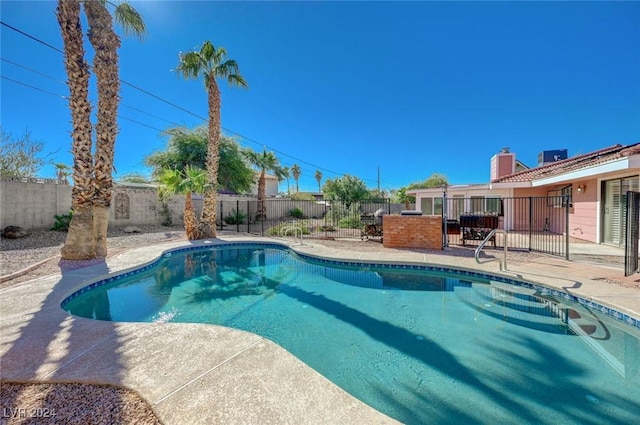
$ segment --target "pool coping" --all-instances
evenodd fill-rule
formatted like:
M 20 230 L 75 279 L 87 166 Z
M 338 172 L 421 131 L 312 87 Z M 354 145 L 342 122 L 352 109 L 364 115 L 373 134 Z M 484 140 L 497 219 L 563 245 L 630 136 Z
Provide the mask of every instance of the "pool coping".
M 0 290 L 0 308 L 3 318 L 0 328 L 1 380 L 28 382 L 79 382 L 114 384 L 134 390 L 146 400 L 165 424 L 258 422 L 265 423 L 296 423 L 302 417 L 310 424 L 358 422 L 375 423 L 398 423 L 349 395 L 276 344 L 254 334 L 213 325 L 181 324 L 155 324 L 95 321 L 71 316 L 60 308 L 60 303 L 74 291 L 114 273 L 126 273 L 159 260 L 163 253 L 184 248 L 199 249 L 212 243 L 176 241 L 169 243 L 137 248 L 116 256 L 102 265 L 37 279 Z M 587 267 L 562 260 L 547 261 L 543 264 L 512 265 L 508 272 L 493 272 L 497 264 L 477 265 L 473 260 L 393 250 L 386 254 L 340 251 L 317 244 L 298 245 L 284 240 L 250 237 L 222 237 L 216 243 L 250 242 L 259 244 L 272 243 L 288 247 L 298 254 L 330 262 L 343 260 L 366 264 L 385 262 L 391 264 L 413 263 L 418 264 L 437 263 L 442 267 L 455 267 L 530 282 L 563 291 L 638 318 L 640 292 L 627 288 L 602 288 L 602 283 L 585 278 L 562 279 L 553 267 L 561 267 L 564 273 L 588 275 Z M 188 338 L 191 346 L 182 344 Z

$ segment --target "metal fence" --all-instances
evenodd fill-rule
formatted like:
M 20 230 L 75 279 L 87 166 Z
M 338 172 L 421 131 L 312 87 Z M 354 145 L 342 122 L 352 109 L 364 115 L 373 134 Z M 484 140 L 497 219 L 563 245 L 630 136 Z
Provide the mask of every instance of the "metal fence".
M 266 199 L 260 213 L 258 211 L 258 200 L 219 201 L 218 206 L 218 228 L 222 230 L 244 232 L 264 236 L 284 236 L 288 229 L 296 228 L 301 230 L 305 237 L 316 238 L 355 238 L 359 239 L 370 236 L 364 232 L 367 225 L 381 225 L 383 215 L 398 213 L 405 208 L 404 204 L 392 204 L 389 199 L 348 203 L 340 201 L 304 201 L 285 199 Z
M 570 200 L 568 196 L 489 198 L 482 197 L 472 198 L 446 198 L 442 212 L 445 225 L 444 245 L 478 245 L 495 227 L 508 231 L 507 241 L 508 248 L 512 249 L 542 252 L 569 259 L 569 242 L 568 231 Z M 504 247 L 506 237 L 499 232 L 491 241 L 492 245 Z
M 508 230 L 508 249 L 536 251 L 569 258 L 569 246 L 568 227 L 570 200 L 568 196 L 546 197 L 494 198 L 465 198 L 451 197 L 435 206 L 434 213 L 443 215 L 443 246 L 453 245 L 476 246 L 495 228 Z M 384 215 L 399 213 L 407 207 L 403 204 L 391 203 L 389 199 L 373 201 L 347 203 L 342 201 L 303 201 L 271 198 L 264 201 L 264 213 L 258 213 L 258 200 L 220 201 L 218 205 L 218 226 L 221 230 L 243 232 L 264 236 L 293 236 L 293 228 L 309 238 L 344 238 L 349 239 L 382 238 L 382 223 Z M 496 234 L 491 243 L 496 247 L 504 247 L 505 239 L 504 234 Z
M 626 199 L 626 221 L 625 244 L 625 276 L 629 276 L 638 272 L 639 266 L 639 262 L 638 258 L 639 252 L 640 224 L 640 192 L 636 192 L 628 191 Z

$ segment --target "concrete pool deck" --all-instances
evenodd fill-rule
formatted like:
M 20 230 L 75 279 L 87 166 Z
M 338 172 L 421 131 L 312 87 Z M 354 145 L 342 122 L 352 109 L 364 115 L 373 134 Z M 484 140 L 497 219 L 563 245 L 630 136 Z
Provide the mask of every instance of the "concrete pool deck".
M 74 382 L 110 384 L 130 388 L 143 397 L 164 424 L 257 423 L 306 423 L 310 424 L 351 423 L 391 424 L 397 422 L 352 397 L 283 349 L 260 335 L 213 325 L 164 323 L 127 323 L 95 321 L 72 316 L 60 308 L 61 301 L 69 294 L 104 275 L 129 269 L 154 260 L 167 249 L 192 245 L 206 245 L 201 241 L 192 244 L 178 241 L 137 248 L 111 258 L 105 263 L 62 274 L 48 276 L 0 290 L 0 378 L 4 381 L 37 382 Z M 280 239 L 275 242 L 289 243 L 294 250 L 310 255 L 345 260 L 433 264 L 477 270 L 526 280 L 565 290 L 575 295 L 614 307 L 640 319 L 640 290 L 604 282 L 614 276 L 624 279 L 622 270 L 548 257 L 530 262 L 508 264 L 508 272 L 498 272 L 498 262 L 478 264 L 471 258 L 389 249 L 372 252 L 342 251 L 322 245 L 322 241 L 311 241 L 301 245 Z M 221 240 L 267 242 L 266 238 L 223 236 Z M 638 275 L 626 279 L 639 279 Z

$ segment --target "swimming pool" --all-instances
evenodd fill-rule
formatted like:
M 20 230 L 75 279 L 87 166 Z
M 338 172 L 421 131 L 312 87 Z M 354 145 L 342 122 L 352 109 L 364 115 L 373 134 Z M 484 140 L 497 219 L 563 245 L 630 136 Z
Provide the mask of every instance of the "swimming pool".
M 205 322 L 247 330 L 273 340 L 351 394 L 388 415 L 406 423 L 633 423 L 640 414 L 640 347 L 636 320 L 628 317 L 611 318 L 618 314 L 591 303 L 575 304 L 558 292 L 530 285 L 513 286 L 509 279 L 436 267 L 339 263 L 297 255 L 277 244 L 232 244 L 168 253 L 152 265 L 122 277 L 111 277 L 69 296 L 62 306 L 75 315 L 103 320 L 152 322 Z

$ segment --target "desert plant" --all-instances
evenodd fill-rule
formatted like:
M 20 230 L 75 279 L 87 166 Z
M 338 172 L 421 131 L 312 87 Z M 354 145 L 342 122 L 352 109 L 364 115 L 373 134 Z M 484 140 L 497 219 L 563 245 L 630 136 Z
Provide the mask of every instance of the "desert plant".
M 165 196 L 161 195 L 159 197 L 160 206 L 159 213 L 163 220 L 160 225 L 164 226 L 169 227 L 173 225 L 173 215 L 171 209 L 170 209 Z
M 311 193 L 303 192 L 297 192 L 290 195 L 290 199 L 292 200 L 301 201 L 315 201 L 316 199 Z
M 246 215 L 240 211 L 238 211 L 234 208 L 233 208 L 230 214 L 225 217 L 224 218 L 225 223 L 230 224 L 228 225 L 239 224 L 243 224 Z
M 310 234 L 309 227 L 305 221 L 299 221 L 294 223 L 288 222 L 283 222 L 276 225 L 267 229 L 266 233 L 271 236 L 281 236 L 281 231 L 287 227 L 294 226 L 300 228 L 303 234 Z
M 340 228 L 347 228 L 356 229 L 362 227 L 362 223 L 361 219 L 359 215 L 352 215 L 350 216 L 346 216 L 339 220 L 338 224 Z
M 54 215 L 54 219 L 55 221 L 53 226 L 51 230 L 60 231 L 68 231 L 71 220 L 73 216 L 73 210 L 70 210 L 68 214 Z
M 305 217 L 303 212 L 301 208 L 297 207 L 295 207 L 289 211 L 289 215 L 292 217 L 301 219 Z

